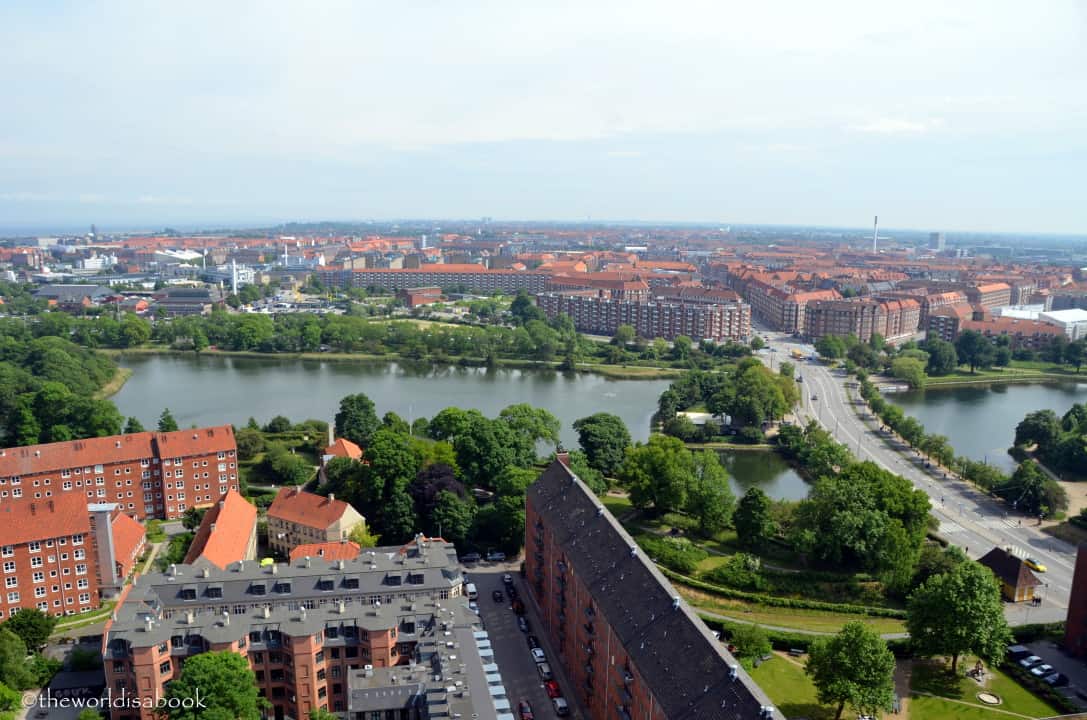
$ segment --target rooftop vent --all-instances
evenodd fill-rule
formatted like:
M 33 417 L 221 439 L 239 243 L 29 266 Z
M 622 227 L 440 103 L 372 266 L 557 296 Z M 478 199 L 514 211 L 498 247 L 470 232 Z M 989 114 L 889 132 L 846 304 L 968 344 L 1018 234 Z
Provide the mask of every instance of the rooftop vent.
M 122 441 L 119 440 L 115 441 L 115 446 L 116 448 L 120 448 L 122 443 L 120 442 Z
M 599 517 L 603 516 L 604 512 L 604 510 L 603 506 L 598 506 L 597 509 L 596 513 L 598 517 Z
M 230 613 L 224 610 L 222 614 L 223 616 L 223 626 L 229 626 L 230 622 Z
M 738 666 L 735 664 L 730 664 L 729 669 L 730 667 L 729 674 L 729 679 L 735 681 L 738 677 Z
M 672 596 L 672 606 L 673 610 L 678 610 L 680 606 L 680 596 Z
M 278 564 L 272 564 L 271 567 L 271 574 L 274 576 L 278 575 Z
M 631 557 L 635 557 L 637 553 L 637 547 L 632 545 L 630 548 L 630 555 Z
M 208 567 L 204 567 L 202 571 L 202 577 L 205 578 L 209 578 L 210 576 L 210 570 Z
M 270 607 L 266 606 L 265 605 L 262 609 L 262 615 L 265 619 L 270 618 L 271 611 Z
M 764 718 L 768 720 L 773 718 L 774 712 L 774 706 L 760 706 L 760 712 L 759 717 Z

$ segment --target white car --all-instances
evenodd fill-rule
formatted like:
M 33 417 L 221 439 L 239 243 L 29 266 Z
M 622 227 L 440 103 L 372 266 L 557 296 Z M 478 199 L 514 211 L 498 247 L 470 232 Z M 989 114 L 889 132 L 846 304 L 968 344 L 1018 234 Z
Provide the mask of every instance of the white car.
M 1039 677 L 1043 677 L 1051 673 L 1055 670 L 1051 665 L 1047 664 L 1043 664 L 1036 667 L 1032 668 L 1030 672 L 1034 675 Z
M 541 648 L 533 648 L 531 651 L 533 659 L 537 664 L 544 663 L 548 660 L 544 652 Z
M 1036 655 L 1031 655 L 1019 661 L 1020 665 L 1025 668 L 1029 668 L 1041 662 L 1042 658 Z

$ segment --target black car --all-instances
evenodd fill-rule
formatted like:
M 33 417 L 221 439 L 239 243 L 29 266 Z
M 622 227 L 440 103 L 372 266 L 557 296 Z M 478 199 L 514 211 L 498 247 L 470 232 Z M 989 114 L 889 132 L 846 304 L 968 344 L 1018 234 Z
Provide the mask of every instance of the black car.
M 528 620 L 523 616 L 518 616 L 517 621 L 518 627 L 521 632 L 526 633 L 530 632 L 530 626 Z
M 496 590 L 492 592 L 492 597 L 495 603 L 504 603 L 504 597 L 502 591 Z
M 526 639 L 530 649 L 535 649 L 541 647 L 538 639 L 535 635 L 529 634 Z

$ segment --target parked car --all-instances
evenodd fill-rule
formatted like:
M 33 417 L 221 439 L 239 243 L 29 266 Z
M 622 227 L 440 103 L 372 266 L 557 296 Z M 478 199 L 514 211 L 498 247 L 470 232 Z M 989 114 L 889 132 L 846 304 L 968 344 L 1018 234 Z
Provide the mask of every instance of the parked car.
M 552 698 L 552 701 L 556 715 L 563 717 L 567 716 L 571 713 L 568 705 L 564 698 L 560 697 Z
M 541 647 L 538 639 L 535 635 L 529 634 L 526 639 L 528 645 L 530 649 L 535 649 Z
M 534 720 L 534 716 L 530 704 L 525 699 L 519 702 L 518 710 L 519 709 L 520 720 Z
M 503 574 L 502 580 L 505 586 L 510 587 L 513 585 L 512 576 L 508 573 Z
M 502 562 L 506 560 L 506 554 L 503 552 L 489 552 L 486 557 L 487 561 L 496 562 Z
M 495 603 L 504 603 L 504 596 L 501 590 L 496 590 L 492 592 L 492 597 Z
M 1007 647 L 1006 652 L 1009 659 L 1014 660 L 1018 660 L 1024 657 L 1031 655 L 1032 653 L 1029 648 L 1023 645 L 1012 645 Z
M 545 684 L 545 690 L 549 698 L 561 697 L 562 693 L 556 680 L 547 680 Z
M 545 662 L 546 663 L 540 663 L 536 665 L 538 673 L 543 681 L 547 681 L 552 679 L 553 675 L 549 664 Z
M 547 661 L 546 655 L 542 649 L 538 647 L 536 647 L 531 650 L 531 652 L 533 659 L 536 663 L 542 663 Z
M 530 629 L 529 621 L 523 616 L 518 616 L 517 620 L 518 628 L 522 633 L 528 633 Z
M 478 553 L 467 553 L 461 557 L 461 563 L 472 563 L 477 562 L 481 560 L 481 555 Z
M 1022 667 L 1026 668 L 1030 668 L 1042 662 L 1042 658 L 1036 655 L 1031 655 L 1027 657 L 1020 660 L 1019 663 Z
M 1024 558 L 1024 563 L 1030 568 L 1040 573 L 1044 573 L 1047 572 L 1047 567 L 1043 564 L 1031 557 Z
M 1063 674 L 1059 672 L 1054 672 L 1042 678 L 1044 682 L 1052 686 L 1063 686 L 1069 684 L 1069 679 Z
M 1043 677 L 1048 675 L 1055 671 L 1052 665 L 1046 664 L 1042 664 L 1030 669 L 1032 674 L 1039 677 Z

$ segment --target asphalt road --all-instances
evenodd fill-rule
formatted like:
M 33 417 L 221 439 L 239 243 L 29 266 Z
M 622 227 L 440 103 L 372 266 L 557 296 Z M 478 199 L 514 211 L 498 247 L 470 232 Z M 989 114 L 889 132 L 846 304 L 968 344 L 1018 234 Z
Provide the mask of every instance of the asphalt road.
M 1048 571 L 1038 576 L 1046 584 L 1038 590 L 1043 599 L 1039 608 L 1023 603 L 1007 606 L 1008 620 L 1015 624 L 1065 620 L 1075 560 L 1075 546 L 1045 534 L 1036 525 L 1036 518 L 1011 513 L 1006 505 L 987 496 L 965 481 L 943 477 L 943 471 L 924 468 L 924 460 L 914 451 L 880 432 L 878 419 L 869 416 L 855 389 L 850 393 L 844 372 L 834 370 L 819 361 L 796 361 L 789 352 L 797 348 L 810 357 L 814 352 L 812 347 L 781 333 L 759 331 L 770 338 L 768 350 L 758 354 L 761 360 L 776 367 L 783 359 L 794 363 L 800 376 L 801 404 L 798 415 L 803 423 L 814 417 L 856 456 L 903 476 L 930 496 L 933 515 L 940 521 L 939 534 L 977 559 L 995 546 L 1018 548 L 1047 567 Z

